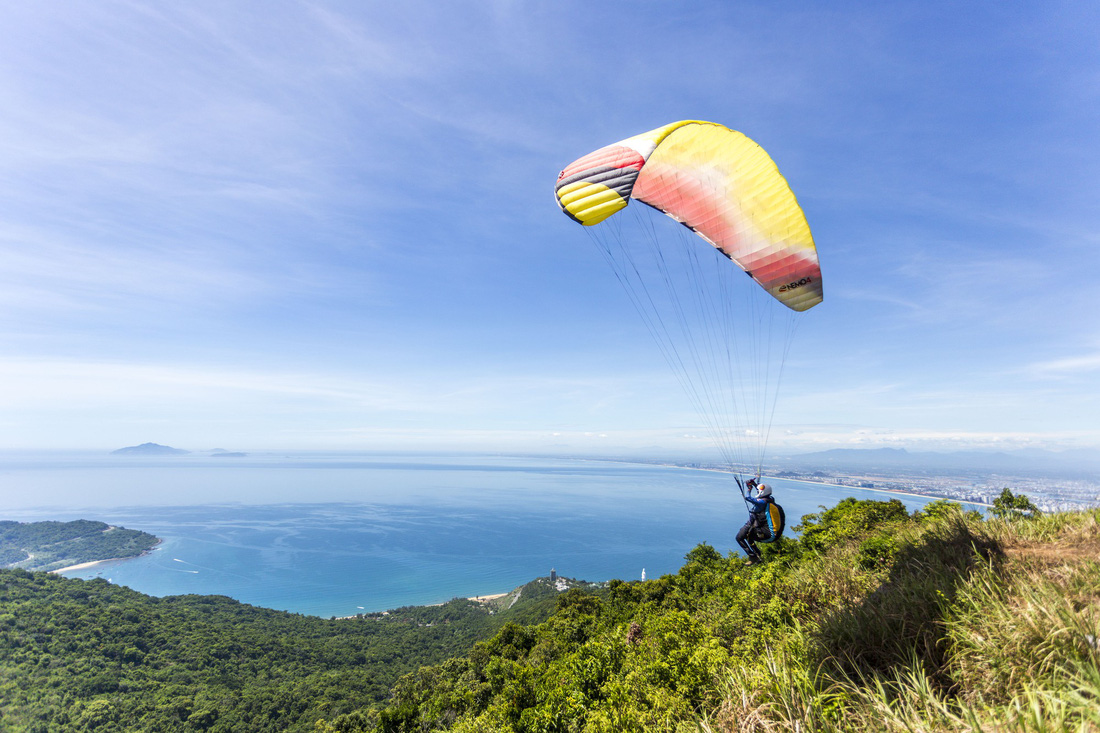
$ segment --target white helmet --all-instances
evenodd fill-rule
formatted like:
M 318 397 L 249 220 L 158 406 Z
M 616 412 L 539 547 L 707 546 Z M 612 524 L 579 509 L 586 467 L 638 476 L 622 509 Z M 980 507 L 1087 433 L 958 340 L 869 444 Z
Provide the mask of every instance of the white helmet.
M 757 497 L 762 498 L 767 497 L 772 495 L 772 490 L 770 486 L 766 484 L 759 484 L 757 488 Z

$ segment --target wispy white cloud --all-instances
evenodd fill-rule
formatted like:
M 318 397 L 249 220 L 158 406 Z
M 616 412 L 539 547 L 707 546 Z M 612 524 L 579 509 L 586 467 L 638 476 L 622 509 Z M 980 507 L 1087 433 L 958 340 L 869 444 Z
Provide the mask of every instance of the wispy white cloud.
M 1051 377 L 1070 376 L 1100 372 L 1100 352 L 1073 357 L 1068 357 L 1038 362 L 1028 365 L 1025 371 L 1034 376 L 1046 376 Z
M 264 289 L 260 273 L 218 259 L 216 252 L 147 248 L 128 251 L 35 228 L 0 225 L 0 255 L 5 263 L 0 270 L 0 301 L 12 309 L 47 307 L 99 308 L 117 306 L 128 307 L 136 296 L 147 302 L 180 300 L 209 302 L 210 297 L 247 297 Z
M 436 415 L 443 421 L 479 420 L 484 414 L 501 421 L 513 410 L 515 423 L 532 424 L 545 419 L 547 401 L 564 400 L 595 416 L 601 412 L 600 405 L 634 403 L 638 398 L 625 390 L 624 381 L 601 378 L 577 379 L 540 375 L 453 374 L 435 367 L 395 374 L 350 374 L 329 370 L 313 372 L 197 363 L 155 363 L 92 361 L 57 359 L 0 358 L 0 406 L 17 410 L 47 404 L 55 408 L 124 405 L 134 409 L 142 405 L 216 403 L 248 405 L 261 410 L 276 409 L 282 402 L 300 400 L 303 409 L 332 411 L 336 413 Z M 533 405 L 539 408 L 528 417 L 522 417 Z
M 199 426 L 215 415 L 256 436 L 309 436 L 434 429 L 493 442 L 555 430 L 621 445 L 643 440 L 680 446 L 696 421 L 675 386 L 643 370 L 624 371 L 645 349 L 614 330 L 614 282 L 602 290 L 581 236 L 557 212 L 549 192 L 560 165 L 597 146 L 681 117 L 706 117 L 748 131 L 773 151 L 812 216 L 826 268 L 828 300 L 792 355 L 782 419 L 892 426 L 906 435 L 936 427 L 1023 435 L 1035 403 L 1059 406 L 1081 424 L 1072 389 L 1096 374 L 1092 292 L 1075 280 L 1095 259 L 1099 145 L 1082 123 L 1095 115 L 1093 44 L 1083 42 L 1095 9 L 969 9 L 914 3 L 888 9 L 836 7 L 639 6 L 629 13 L 588 3 L 444 5 L 416 2 L 373 6 L 311 2 L 257 8 L 222 4 L 7 5 L 0 10 L 0 24 L 15 30 L 0 48 L 0 306 L 2 397 L 49 444 L 51 419 L 96 437 L 95 420 Z M 678 425 L 646 437 L 639 426 Z

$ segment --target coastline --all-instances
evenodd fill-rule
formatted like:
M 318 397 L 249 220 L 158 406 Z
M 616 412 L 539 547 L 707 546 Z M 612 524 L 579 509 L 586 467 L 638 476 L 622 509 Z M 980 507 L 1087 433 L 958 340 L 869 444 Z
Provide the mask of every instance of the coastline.
M 890 489 L 871 488 L 831 483 L 806 479 L 798 479 L 776 476 L 760 476 L 771 480 L 786 481 L 835 488 L 841 488 L 880 493 L 898 496 L 908 496 L 918 498 L 935 500 L 940 499 L 945 499 L 954 503 L 991 508 L 992 505 L 979 502 L 957 500 L 929 493 L 928 494 Z M 717 473 L 731 474 L 735 472 L 721 468 L 686 466 L 675 464 L 651 464 L 637 463 L 633 465 L 663 465 L 686 470 L 705 471 Z
M 899 496 L 907 496 L 925 499 L 937 500 L 942 499 L 959 504 L 991 508 L 992 504 L 985 504 L 980 502 L 964 501 L 949 498 L 931 494 L 925 494 L 889 489 L 882 489 L 850 486 L 802 479 L 794 479 L 782 477 L 767 477 L 774 480 L 786 481 L 809 484 L 828 487 L 836 487 L 894 495 Z
M 124 561 L 133 560 L 148 555 L 157 550 L 164 540 L 157 537 L 157 542 L 150 548 L 141 552 L 137 555 L 84 562 L 68 566 L 47 571 L 50 573 L 61 573 L 78 570 L 82 570 L 102 565 Z
M 340 595 L 342 583 L 338 581 L 333 583 L 330 595 L 338 600 L 330 602 L 329 595 L 320 594 L 301 598 L 292 597 L 288 591 L 285 598 L 269 592 L 266 586 L 258 590 L 227 575 L 215 577 L 211 572 L 192 577 L 178 572 L 189 566 L 167 561 L 176 556 L 199 562 L 199 558 L 183 554 L 183 549 L 174 549 L 171 554 L 157 556 L 149 561 L 132 565 L 121 565 L 122 560 L 134 558 L 112 557 L 100 560 L 74 563 L 48 571 L 62 576 L 71 576 L 91 579 L 100 570 L 104 580 L 110 577 L 122 584 L 128 584 L 127 579 L 135 577 L 134 584 L 141 588 L 141 583 L 146 583 L 164 593 L 181 593 L 194 592 L 191 588 L 201 588 L 204 592 L 219 593 L 238 598 L 246 598 L 248 593 L 259 596 L 259 600 L 252 599 L 247 602 L 264 606 L 292 609 L 297 612 L 317 615 L 323 617 L 351 615 L 356 609 L 355 600 L 344 601 Z M 569 471 L 578 470 L 583 477 L 593 476 L 591 480 L 594 486 L 601 486 L 605 475 L 610 476 L 607 480 L 609 496 L 618 496 L 614 492 L 622 491 L 631 495 L 638 491 L 648 492 L 651 481 L 650 474 L 655 471 L 659 472 L 666 466 L 672 471 L 664 476 L 655 473 L 653 482 L 667 482 L 672 487 L 693 486 L 697 483 L 708 488 L 708 497 L 713 483 L 713 496 L 721 500 L 724 508 L 727 499 L 735 511 L 740 508 L 740 503 L 735 501 L 738 494 L 732 494 L 733 476 L 731 471 L 708 467 L 624 461 L 620 463 L 630 466 L 637 466 L 645 470 L 639 472 L 614 470 L 602 467 L 606 461 L 588 463 L 596 470 L 578 469 L 570 467 Z M 788 482 L 797 483 L 804 488 L 789 486 L 790 501 L 804 501 L 806 507 L 795 513 L 820 511 L 813 507 L 819 504 L 833 505 L 845 495 L 854 495 L 858 498 L 902 499 L 921 498 L 919 505 L 938 497 L 926 495 L 919 491 L 907 491 L 895 489 L 857 487 L 833 483 L 828 476 L 821 478 L 816 477 L 782 478 L 769 475 L 767 480 L 780 484 Z M 397 590 L 392 590 L 384 582 L 378 584 L 380 588 L 394 594 L 379 598 L 378 608 L 400 607 L 421 601 L 411 601 L 403 597 L 397 597 Z M 435 582 L 422 582 L 414 588 L 415 594 L 430 600 L 434 594 L 437 598 L 461 594 L 461 584 L 456 589 L 458 593 L 435 594 L 429 592 L 437 587 Z M 710 537 L 692 529 L 696 520 L 694 513 L 685 522 L 687 538 L 684 543 L 685 548 L 690 547 L 696 542 Z M 599 574 L 584 571 L 569 573 L 581 577 L 615 577 L 627 579 L 637 574 L 633 572 L 614 570 Z M 469 598 L 471 603 L 478 603 L 481 608 L 493 608 L 502 604 L 498 601 L 494 604 L 490 602 L 490 596 L 502 595 L 492 592 L 483 596 L 480 592 Z M 710 541 L 724 553 L 729 546 L 736 550 L 728 534 L 716 534 Z M 680 477 L 673 471 L 685 469 L 692 471 L 705 471 L 713 479 Z M 665 489 L 658 488 L 651 491 L 658 506 L 664 506 L 671 501 L 665 495 Z M 257 510 L 254 516 L 248 514 L 248 521 L 254 522 L 256 527 L 266 527 L 266 514 Z M 655 578 L 662 573 L 655 571 L 655 562 L 647 558 L 636 565 L 649 566 L 648 575 Z M 478 482 L 490 486 L 497 486 L 497 474 L 487 474 L 483 480 L 478 473 Z M 140 512 L 134 512 L 131 516 L 157 516 L 165 513 L 157 510 L 144 510 Z M 682 551 L 679 556 L 673 557 L 669 562 L 672 573 L 682 562 Z M 177 547 L 175 537 L 169 536 L 170 541 L 159 546 L 166 554 L 169 547 Z M 511 485 L 510 473 L 505 472 L 500 474 L 503 478 L 499 481 L 500 485 Z M 435 474 L 424 478 L 425 486 L 435 486 Z M 552 505 L 568 506 L 565 498 L 555 498 Z M 224 513 L 220 510 L 207 512 L 202 516 L 219 517 Z M 792 527 L 798 517 L 792 515 L 788 505 L 788 520 Z M 715 532 L 725 532 L 724 516 L 717 521 L 721 528 Z M 545 565 L 561 564 L 561 558 L 551 558 Z M 111 524 L 134 524 L 118 519 L 112 519 Z M 204 519 L 200 528 L 209 535 L 209 529 Z M 499 564 L 503 566 L 513 561 L 506 556 Z M 607 521 L 591 522 L 591 526 L 604 526 Z M 702 512 L 703 520 L 710 521 L 710 512 Z M 545 471 L 552 476 L 557 467 L 551 466 Z M 317 516 L 323 516 L 329 509 L 319 508 Z M 232 508 L 233 516 L 248 513 Z M 447 575 L 447 583 L 453 587 L 453 575 Z M 462 578 L 466 574 L 464 568 L 454 575 Z M 637 481 L 642 489 L 635 489 L 631 482 Z M 358 574 L 359 569 L 349 564 L 349 568 Z M 211 566 L 221 568 L 223 560 Z M 491 469 L 496 463 L 485 462 Z M 461 500 L 467 501 L 465 494 L 460 494 Z M 866 497 L 865 492 L 873 493 L 873 497 Z M 196 532 L 195 537 L 207 536 Z M 399 478 L 407 473 L 396 473 Z M 663 483 L 654 483 L 654 486 L 663 486 Z M 476 583 L 471 587 L 478 587 L 482 583 Z M 630 489 L 620 489 L 620 484 Z M 229 558 L 236 562 L 236 555 Z M 497 583 L 489 582 L 490 588 Z M 369 607 L 369 603 L 358 601 Z M 517 502 L 521 495 L 516 493 Z M 625 564 L 633 566 L 628 560 Z M 646 493 L 647 500 L 651 494 Z M 326 587 L 325 593 L 330 593 Z M 509 501 L 512 495 L 508 494 Z M 166 526 L 179 526 L 170 524 Z
M 495 594 L 488 594 L 465 598 L 465 600 L 482 604 L 487 604 L 492 601 L 509 595 L 509 593 L 497 593 Z M 371 615 L 367 613 L 359 613 L 359 614 L 344 616 L 336 616 L 332 618 L 337 621 L 352 620 Z M 441 602 L 442 603 L 426 604 L 426 607 L 441 606 L 445 604 Z M 383 615 L 389 615 L 390 610 L 380 612 Z M 371 612 L 376 615 L 379 612 Z

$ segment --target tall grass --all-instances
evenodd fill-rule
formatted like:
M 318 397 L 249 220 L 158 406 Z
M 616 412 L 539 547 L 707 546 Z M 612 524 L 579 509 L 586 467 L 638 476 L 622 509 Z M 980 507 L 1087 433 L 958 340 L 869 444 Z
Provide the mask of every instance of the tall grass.
M 1003 545 L 1034 543 L 1057 543 L 1063 546 L 1100 541 L 1100 508 L 1079 511 L 1055 513 L 1028 520 L 991 520 L 984 523 L 983 531 L 988 536 Z
M 839 731 L 835 724 L 843 702 L 842 695 L 824 688 L 823 677 L 804 663 L 804 656 L 793 648 L 807 643 L 802 631 L 796 631 L 783 648 L 767 650 L 764 656 L 754 664 L 738 663 L 724 682 L 724 703 L 710 720 L 701 724 L 701 729 L 707 733 L 722 731 L 765 733 L 773 731 Z
M 1001 550 L 958 513 L 929 525 L 913 525 L 899 532 L 897 552 L 884 583 L 856 603 L 839 609 L 822 619 L 816 639 L 816 661 L 843 678 L 857 679 L 894 676 L 894 670 L 904 668 L 912 658 L 919 659 L 935 684 L 949 691 L 952 683 L 942 674 L 945 664 L 944 626 L 947 610 L 974 569 L 989 563 L 1000 564 Z
M 1037 683 L 1055 684 L 1070 670 L 1079 670 L 1081 664 L 1096 663 L 1100 653 L 1096 646 L 1100 630 L 1100 563 L 1092 560 L 1054 574 L 1032 568 L 1005 579 L 989 569 L 977 573 L 956 601 L 947 633 L 953 652 L 951 662 L 953 676 L 970 681 L 962 693 L 964 697 L 1001 701 L 1011 698 L 1015 692 Z
M 1039 733 L 1058 731 L 1100 731 L 1100 510 L 1022 520 L 984 522 L 955 513 L 935 522 L 910 526 L 897 536 L 898 553 L 875 590 L 803 621 L 761 659 L 737 664 L 724 681 L 724 704 L 699 726 L 704 733 L 794 731 L 932 731 Z M 840 577 L 854 574 L 850 546 L 824 555 L 813 582 L 803 579 L 816 597 L 830 594 L 822 580 L 837 580 L 837 596 L 849 595 L 857 584 Z

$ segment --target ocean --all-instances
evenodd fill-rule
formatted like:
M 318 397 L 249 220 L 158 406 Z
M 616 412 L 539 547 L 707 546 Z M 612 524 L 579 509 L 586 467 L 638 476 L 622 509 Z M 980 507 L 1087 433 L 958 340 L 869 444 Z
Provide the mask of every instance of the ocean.
M 715 471 L 593 460 L 491 456 L 400 456 L 357 454 L 277 454 L 219 458 L 195 455 L 160 458 L 83 455 L 0 456 L 0 518 L 20 521 L 90 519 L 153 533 L 164 541 L 147 556 L 64 573 L 67 577 L 103 578 L 151 595 L 221 594 L 258 606 L 323 617 L 341 616 L 503 592 L 550 573 L 591 581 L 648 578 L 678 571 L 687 552 L 704 541 L 724 553 L 736 548 L 734 536 L 747 514 L 732 476 Z M 792 528 L 801 516 L 847 497 L 887 499 L 882 492 L 776 479 L 770 482 Z M 932 499 L 897 496 L 912 510 Z

